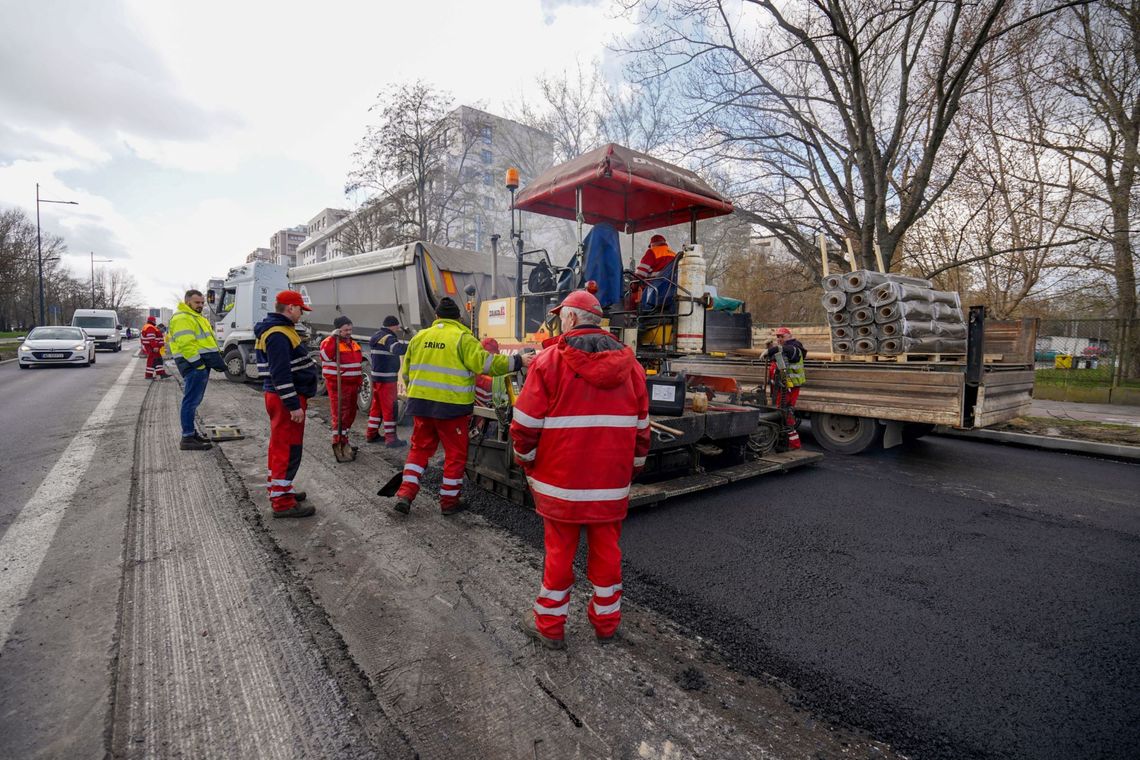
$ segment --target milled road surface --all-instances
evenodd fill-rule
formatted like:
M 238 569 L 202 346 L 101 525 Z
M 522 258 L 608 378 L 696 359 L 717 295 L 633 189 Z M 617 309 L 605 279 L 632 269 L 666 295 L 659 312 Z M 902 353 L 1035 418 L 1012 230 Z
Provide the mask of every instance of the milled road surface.
M 817 467 L 672 502 L 634 515 L 625 526 L 626 598 L 651 605 L 713 642 L 743 673 L 770 673 L 798 689 L 805 705 L 867 730 L 902 751 L 924 758 L 1134 758 L 1140 755 L 1140 469 L 1132 464 L 932 437 L 910 447 L 855 457 L 831 456 Z M 481 512 L 538 544 L 541 528 L 531 516 L 480 500 Z

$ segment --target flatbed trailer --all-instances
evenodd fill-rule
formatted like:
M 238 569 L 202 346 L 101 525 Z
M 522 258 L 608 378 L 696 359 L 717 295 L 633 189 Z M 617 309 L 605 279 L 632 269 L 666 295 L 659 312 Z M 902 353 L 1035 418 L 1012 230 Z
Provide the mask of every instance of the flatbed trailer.
M 966 354 L 917 357 L 844 357 L 808 348 L 807 383 L 802 386 L 796 412 L 811 419 L 813 435 L 826 450 L 850 455 L 881 445 L 888 448 L 921 436 L 940 425 L 960 429 L 980 429 L 1029 413 L 1034 381 L 1033 357 L 1036 335 L 1036 320 L 987 321 L 980 306 L 971 308 Z M 747 356 L 727 356 L 722 358 L 696 357 L 675 360 L 674 367 L 696 374 L 734 378 L 745 392 L 745 398 L 762 396 L 768 369 L 766 360 Z

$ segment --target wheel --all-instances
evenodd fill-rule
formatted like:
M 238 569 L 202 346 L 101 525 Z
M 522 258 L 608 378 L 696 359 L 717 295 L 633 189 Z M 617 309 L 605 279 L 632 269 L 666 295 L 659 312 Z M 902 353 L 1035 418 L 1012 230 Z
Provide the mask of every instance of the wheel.
M 811 427 L 814 438 L 825 449 L 834 453 L 849 454 L 857 454 L 882 443 L 883 427 L 874 419 L 827 413 L 818 413 L 811 416 Z
M 372 393 L 372 383 L 369 375 L 366 371 L 363 375 L 363 381 L 357 395 L 357 405 L 360 412 L 367 414 L 371 407 Z
M 93 365 L 97 363 L 97 353 L 93 350 L 91 355 L 90 364 L 91 364 Z
M 934 431 L 935 425 L 926 423 L 904 423 L 902 430 L 902 437 L 904 442 L 916 441 Z
M 246 379 L 246 374 L 245 361 L 239 348 L 232 347 L 224 353 L 225 374 L 226 379 L 233 382 L 244 383 Z
M 112 352 L 116 353 L 120 352 L 122 348 L 122 344 L 120 340 L 114 347 Z
M 19 368 L 22 370 L 26 370 L 31 368 L 31 365 L 20 363 L 19 364 Z

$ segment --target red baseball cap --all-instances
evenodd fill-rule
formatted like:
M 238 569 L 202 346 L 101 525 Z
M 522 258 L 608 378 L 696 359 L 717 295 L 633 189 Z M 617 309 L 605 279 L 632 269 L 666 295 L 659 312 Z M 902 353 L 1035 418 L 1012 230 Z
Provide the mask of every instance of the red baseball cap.
M 559 314 L 562 307 L 567 306 L 583 310 L 601 317 L 603 316 L 602 308 L 597 298 L 586 290 L 575 290 L 568 295 L 559 306 L 551 309 L 550 313 L 555 314 Z
M 299 306 L 305 311 L 311 311 L 312 309 L 305 302 L 300 292 L 289 290 L 283 290 L 278 293 L 275 298 L 275 302 L 285 305 L 290 305 Z
M 775 334 L 778 336 L 780 335 L 791 336 L 791 331 L 786 327 L 780 327 L 775 330 Z

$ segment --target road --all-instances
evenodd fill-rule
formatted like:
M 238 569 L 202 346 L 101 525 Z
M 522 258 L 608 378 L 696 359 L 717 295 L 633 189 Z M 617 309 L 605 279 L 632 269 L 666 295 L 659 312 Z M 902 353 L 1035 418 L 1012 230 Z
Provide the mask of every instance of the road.
M 735 667 L 750 674 L 769 673 L 796 687 L 805 706 L 866 731 L 919 758 L 1140 757 L 1140 466 L 931 436 L 911 447 L 852 457 L 831 456 L 814 468 L 677 501 L 631 516 L 623 533 L 627 598 L 644 602 L 719 646 Z M 537 546 L 539 525 L 489 504 L 485 513 Z
M 533 514 L 468 488 L 469 513 L 442 519 L 430 498 L 421 498 L 409 517 L 395 516 L 374 489 L 401 466 L 400 453 L 367 446 L 353 465 L 332 462 L 320 398 L 310 411 L 300 482 L 320 511 L 311 521 L 265 521 L 265 415 L 257 388 L 212 381 L 201 419 L 240 425 L 246 437 L 203 454 L 176 450 L 176 382 L 146 383 L 128 353 L 100 355 L 96 368 L 24 371 L 0 364 L 0 624 L 0 756 L 334 756 L 723 757 L 1126 758 L 1140 753 L 1140 513 L 1136 505 L 1140 466 L 945 438 L 855 458 L 830 457 L 814 467 L 676 501 L 631 515 L 624 532 L 627 644 L 601 650 L 584 624 L 585 578 L 574 591 L 567 654 L 535 649 L 513 626 L 538 585 L 542 524 Z M 431 468 L 426 490 L 438 486 L 438 469 Z
M 145 388 L 129 384 L 133 342 L 121 353 L 99 352 L 92 367 L 53 367 L 19 370 L 15 362 L 0 365 L 0 526 L 0 738 L 0 756 L 100 756 L 111 687 L 109 664 L 116 628 L 123 535 L 131 478 L 138 411 Z

